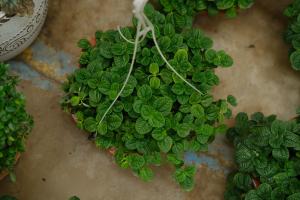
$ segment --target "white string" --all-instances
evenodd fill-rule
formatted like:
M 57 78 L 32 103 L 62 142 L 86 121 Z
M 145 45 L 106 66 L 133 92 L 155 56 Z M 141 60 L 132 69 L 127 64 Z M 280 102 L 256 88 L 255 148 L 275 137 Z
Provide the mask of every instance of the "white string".
M 181 79 L 192 88 L 200 94 L 202 95 L 203 93 L 190 83 L 176 71 L 174 67 L 169 63 L 163 54 L 161 50 L 157 41 L 155 33 L 155 29 L 154 29 L 153 25 L 149 19 L 144 15 L 144 17 L 147 23 L 151 29 L 152 34 L 152 38 L 159 53 L 161 57 L 170 69 Z
M 134 7 L 133 12 L 138 21 L 139 21 L 144 29 L 145 27 L 146 29 L 147 25 L 143 16 L 144 10 L 144 8 L 146 4 L 149 1 L 147 0 L 133 0 L 133 5 Z
M 135 42 L 128 39 L 124 36 L 120 29 L 120 27 L 118 27 L 118 31 L 121 37 L 127 42 L 131 44 L 135 44 Z M 145 28 L 145 30 L 140 32 L 141 36 L 142 35 L 144 36 L 137 42 L 140 43 L 144 40 L 147 35 L 147 34 L 143 34 L 146 29 L 149 29 L 147 28 L 149 27 Z M 148 34 L 149 31 L 151 30 L 147 31 Z
M 118 27 L 118 31 L 121 37 L 127 42 L 132 44 L 136 44 L 135 43 L 134 41 L 131 41 L 125 37 L 121 31 L 119 25 Z
M 202 95 L 203 93 L 190 83 L 176 71 L 174 67 L 170 64 L 163 54 L 156 39 L 155 30 L 154 26 L 144 13 L 144 8 L 148 0 L 134 0 L 133 4 L 134 8 L 133 12 L 138 21 L 138 22 L 135 41 L 134 42 L 126 38 L 121 31 L 119 27 L 118 26 L 118 31 L 120 35 L 125 41 L 129 43 L 134 44 L 134 48 L 131 65 L 129 71 L 121 89 L 109 107 L 105 112 L 100 121 L 98 125 L 102 123 L 108 113 L 112 108 L 124 90 L 128 82 L 133 69 L 136 57 L 138 47 L 139 43 L 143 41 L 149 32 L 153 33 L 152 34 L 152 38 L 159 53 L 161 57 L 170 69 L 181 79 L 193 89 Z M 99 132 L 96 132 L 96 137 L 98 133 Z
M 141 23 L 138 23 L 137 30 L 137 35 L 135 41 L 135 45 L 132 60 L 130 68 L 126 78 L 121 89 L 114 100 L 109 107 L 105 112 L 100 121 L 98 124 L 98 125 L 101 124 L 110 110 L 114 105 L 117 100 L 120 96 L 125 88 L 129 80 L 130 76 L 132 72 L 135 61 L 138 45 L 139 38 L 139 34 L 141 27 Z M 96 132 L 96 137 L 98 133 L 99 132 Z

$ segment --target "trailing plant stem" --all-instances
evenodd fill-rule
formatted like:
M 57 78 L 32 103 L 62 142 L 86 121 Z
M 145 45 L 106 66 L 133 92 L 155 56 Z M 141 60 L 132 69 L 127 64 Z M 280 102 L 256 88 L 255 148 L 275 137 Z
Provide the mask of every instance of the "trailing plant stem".
M 141 23 L 139 21 L 137 28 L 137 34 L 136 36 L 134 49 L 133 54 L 131 65 L 129 71 L 122 87 L 118 94 L 109 107 L 105 112 L 100 121 L 99 124 L 101 124 L 112 107 L 113 107 L 117 100 L 120 96 L 124 90 L 129 80 L 130 76 L 132 72 L 135 61 L 136 55 L 137 53 L 138 43 L 140 35 L 139 35 L 141 27 L 142 27 Z M 98 131 L 97 133 L 96 131 L 96 137 L 97 135 Z

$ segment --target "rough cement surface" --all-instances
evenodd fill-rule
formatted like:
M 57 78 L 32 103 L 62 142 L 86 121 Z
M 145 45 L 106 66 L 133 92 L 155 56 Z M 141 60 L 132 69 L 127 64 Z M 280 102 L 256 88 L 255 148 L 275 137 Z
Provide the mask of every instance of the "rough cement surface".
M 102 30 L 115 29 L 119 26 L 126 26 L 131 24 L 132 8 L 131 4 L 132 0 L 79 0 L 75 3 L 71 0 L 51 0 L 49 3 L 49 14 L 44 28 L 42 34 L 42 38 L 57 49 L 62 49 L 75 55 L 79 55 L 79 49 L 75 46 L 78 40 L 83 37 L 89 38 L 93 37 L 96 30 Z
M 172 169 L 167 166 L 155 169 L 156 177 L 153 182 L 147 183 L 142 182 L 129 171 L 120 169 L 113 161 L 110 155 L 98 149 L 87 139 L 87 134 L 77 129 L 69 115 L 62 112 L 58 103 L 60 98 L 59 91 L 50 92 L 39 89 L 24 81 L 21 85 L 20 89 L 26 95 L 28 103 L 28 110 L 33 116 L 35 120 L 35 127 L 27 142 L 27 151 L 22 155 L 16 168 L 17 183 L 13 184 L 7 178 L 0 183 L 0 194 L 6 193 L 15 195 L 21 200 L 66 200 L 73 195 L 78 195 L 83 200 L 162 200 L 203 199 L 210 197 L 209 199 L 216 200 L 222 196 L 224 183 L 224 174 L 214 173 L 203 166 L 199 171 L 197 188 L 191 193 L 185 193 L 180 190 L 172 179 L 171 174 Z
M 290 1 L 270 1 L 266 0 L 258 3 L 251 9 L 241 13 L 237 19 L 229 20 L 221 16 L 208 19 L 204 17 L 199 16 L 195 26 L 200 28 L 214 39 L 216 49 L 225 49 L 233 58 L 235 63 L 232 68 L 224 69 L 218 69 L 217 72 L 221 80 L 221 84 L 214 89 L 215 97 L 225 98 L 227 94 L 233 94 L 237 99 L 239 104 L 234 113 L 244 111 L 250 113 L 257 111 L 263 112 L 266 114 L 276 114 L 283 119 L 290 119 L 294 117 L 296 108 L 299 106 L 300 98 L 300 73 L 295 71 L 290 67 L 288 55 L 288 47 L 283 40 L 283 32 L 286 27 L 286 22 L 281 13 Z
M 176 186 L 171 177 L 171 170 L 168 166 L 156 169 L 156 177 L 152 183 L 143 183 L 126 170 L 116 167 L 110 156 L 96 148 L 91 142 L 86 139 L 86 134 L 78 130 L 68 115 L 61 111 L 58 103 L 61 95 L 57 83 L 50 91 L 38 89 L 34 81 L 23 81 L 20 88 L 26 95 L 28 102 L 28 110 L 34 116 L 36 124 L 34 129 L 28 140 L 27 151 L 22 156 L 16 168 L 17 183 L 12 185 L 7 178 L 0 183 L 0 194 L 7 193 L 16 195 L 21 200 L 64 200 L 73 195 L 78 195 L 83 200 L 141 200 L 145 199 L 166 200 L 219 200 L 223 199 L 223 194 L 225 186 L 225 176 L 223 170 L 216 170 L 214 166 L 233 166 L 230 162 L 231 153 L 228 143 L 221 136 L 211 147 L 212 151 L 211 157 L 206 157 L 208 166 L 200 165 L 198 172 L 196 189 L 190 193 L 184 193 Z M 225 49 L 234 59 L 235 63 L 234 67 L 227 69 L 219 69 L 217 72 L 222 82 L 214 91 L 216 98 L 224 98 L 228 94 L 234 94 L 239 101 L 239 106 L 234 109 L 234 113 L 245 111 L 251 113 L 257 111 L 261 111 L 267 114 L 277 114 L 283 119 L 289 119 L 293 117 L 300 100 L 300 84 L 299 74 L 290 68 L 287 54 L 288 48 L 282 40 L 282 33 L 287 23 L 281 14 L 284 8 L 291 0 L 261 0 L 251 9 L 240 14 L 238 18 L 230 21 L 223 16 L 216 17 L 198 16 L 195 26 L 200 27 L 215 40 L 215 49 Z M 76 56 L 80 55 L 75 43 L 82 37 L 92 37 L 96 29 L 106 30 L 130 24 L 130 16 L 131 0 L 80 0 L 75 2 L 70 0 L 51 0 L 48 18 L 41 35 L 40 40 L 58 51 L 63 51 L 73 56 L 70 62 L 76 66 Z M 51 65 L 35 65 L 34 57 L 28 56 L 31 61 L 25 62 L 51 79 L 61 81 L 61 76 L 55 78 L 55 71 L 46 68 Z M 217 159 L 217 163 L 212 162 L 211 158 Z

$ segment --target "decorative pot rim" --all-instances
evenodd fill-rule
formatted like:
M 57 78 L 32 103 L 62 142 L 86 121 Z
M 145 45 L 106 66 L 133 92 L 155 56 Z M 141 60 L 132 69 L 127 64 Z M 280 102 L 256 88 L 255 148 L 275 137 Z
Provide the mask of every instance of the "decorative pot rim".
M 24 18 L 28 18 L 22 24 L 20 21 L 21 27 L 16 30 L 11 32 L 9 37 L 3 38 L 3 41 L 0 41 L 0 61 L 1 57 L 6 60 L 12 57 L 15 52 L 21 49 L 24 50 L 33 40 L 37 36 L 41 29 L 42 25 L 43 25 L 47 14 L 48 8 L 48 0 L 35 0 L 36 4 L 35 3 L 36 8 L 34 8 L 34 13 L 31 15 L 21 17 L 19 16 L 14 16 L 8 21 L 0 27 L 0 29 L 5 27 L 8 23 L 8 27 L 14 25 L 14 23 L 18 23 L 19 18 L 22 22 Z M 16 54 L 20 53 L 20 51 Z

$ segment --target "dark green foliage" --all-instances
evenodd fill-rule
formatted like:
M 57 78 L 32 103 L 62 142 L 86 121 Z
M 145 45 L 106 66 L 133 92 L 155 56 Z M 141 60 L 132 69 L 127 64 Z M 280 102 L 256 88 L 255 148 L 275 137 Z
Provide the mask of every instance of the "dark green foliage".
M 291 45 L 290 55 L 290 59 L 292 66 L 295 70 L 300 70 L 300 0 L 295 0 L 292 4 L 288 6 L 284 12 L 285 16 L 289 17 L 289 23 L 288 28 L 285 34 L 285 41 Z
M 237 106 L 237 101 L 235 97 L 231 95 L 230 94 L 227 98 L 228 103 L 229 103 L 233 106 Z
M 198 88 L 204 94 L 201 95 L 193 90 L 172 72 L 166 65 L 158 53 L 150 34 L 139 46 L 136 62 L 134 66 L 134 70 L 124 91 L 110 112 L 102 123 L 99 123 L 104 113 L 119 91 L 128 72 L 134 47 L 122 39 L 117 31 L 96 32 L 96 46 L 92 47 L 84 40 L 79 41 L 79 45 L 83 50 L 80 60 L 81 68 L 69 76 L 68 80 L 64 85 L 65 96 L 62 101 L 63 110 L 75 115 L 78 127 L 89 132 L 93 136 L 97 133 L 95 140 L 97 146 L 104 149 L 116 149 L 115 159 L 117 164 L 123 168 L 131 168 L 142 180 L 149 181 L 154 175 L 150 167 L 163 164 L 163 153 L 167 155 L 167 160 L 176 167 L 175 179 L 186 190 L 193 189 L 195 169 L 184 165 L 184 152 L 188 151 L 199 152 L 207 149 L 207 145 L 212 141 L 217 133 L 223 132 L 226 127 L 223 123 L 224 119 L 230 117 L 231 113 L 226 100 L 214 100 L 211 94 L 211 90 L 214 86 L 219 84 L 219 78 L 215 75 L 214 70 L 217 66 L 228 67 L 234 62 L 224 51 L 216 51 L 212 49 L 212 40 L 196 29 L 189 29 L 182 32 L 177 32 L 171 19 L 156 11 L 149 4 L 145 9 L 147 15 L 156 27 L 157 38 L 165 56 L 181 75 Z M 128 27 L 121 30 L 126 37 L 132 40 L 135 36 L 135 27 Z M 208 59 L 206 55 L 209 50 L 211 54 Z
M 235 149 L 235 160 L 238 167 L 237 171 L 228 177 L 227 189 L 225 195 L 225 200 L 272 200 L 299 199 L 300 187 L 300 182 L 299 178 L 300 172 L 300 123 L 295 120 L 286 122 L 277 120 L 275 116 L 266 117 L 261 113 L 254 113 L 250 118 L 244 113 L 239 113 L 236 118 L 236 123 L 235 127 L 228 129 L 227 136 L 233 142 Z
M 231 18 L 236 16 L 239 9 L 245 9 L 250 8 L 253 4 L 255 0 L 159 0 L 159 2 L 163 8 L 163 12 L 167 13 L 167 18 L 171 18 L 175 23 L 177 27 L 183 28 L 187 26 L 191 26 L 195 15 L 200 12 L 207 12 L 210 16 L 216 15 L 220 12 L 225 12 L 227 16 Z
M 73 196 L 68 199 L 70 200 L 79 200 L 81 199 L 76 196 Z
M 17 198 L 11 196 L 5 195 L 4 196 L 0 196 L 0 200 L 17 200 Z M 70 200 L 79 200 L 81 199 L 76 196 L 73 196 L 68 199 Z
M 8 65 L 0 63 L 0 171 L 5 170 L 12 171 L 15 162 L 16 154 L 25 150 L 24 143 L 27 136 L 32 129 L 33 121 L 31 117 L 26 113 L 25 106 L 25 100 L 23 95 L 16 90 L 16 86 L 18 82 L 17 77 L 12 76 L 8 75 L 7 68 L 8 70 Z
M 0 196 L 0 200 L 18 200 L 16 198 L 11 196 L 5 195 L 4 196 Z

